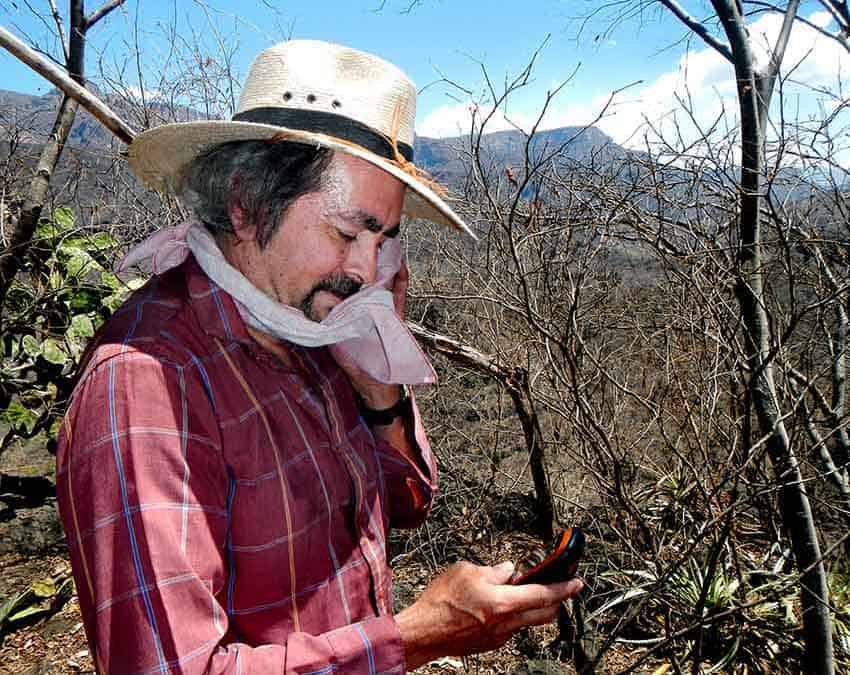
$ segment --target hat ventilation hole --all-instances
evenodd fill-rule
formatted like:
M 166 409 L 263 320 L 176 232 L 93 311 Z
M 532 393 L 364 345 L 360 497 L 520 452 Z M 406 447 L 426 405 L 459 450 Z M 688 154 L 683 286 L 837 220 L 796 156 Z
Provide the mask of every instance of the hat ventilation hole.
M 340 108 L 342 104 L 341 103 L 339 100 L 333 100 L 332 103 L 332 107 L 335 108 Z
M 284 101 L 289 101 L 292 97 L 292 96 L 291 92 L 287 91 L 283 93 L 282 97 Z
M 316 96 L 313 94 L 308 94 L 306 98 L 307 102 L 310 103 L 314 103 L 316 100 Z

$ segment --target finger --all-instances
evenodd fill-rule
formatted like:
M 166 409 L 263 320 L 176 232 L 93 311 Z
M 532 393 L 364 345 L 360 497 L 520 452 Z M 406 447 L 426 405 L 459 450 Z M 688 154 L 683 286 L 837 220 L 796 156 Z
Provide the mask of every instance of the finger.
M 518 586 L 506 586 L 502 589 L 503 599 L 510 603 L 520 612 L 533 609 L 556 606 L 566 599 L 574 596 L 582 590 L 583 582 L 578 579 L 572 579 L 564 582 L 544 585 L 540 584 L 526 584 Z
M 557 592 L 563 592 L 564 595 L 564 599 L 575 597 L 584 589 L 585 585 L 584 580 L 578 577 L 576 577 L 559 584 L 560 588 Z
M 407 293 L 409 282 L 409 272 L 406 264 L 406 260 L 403 259 L 400 267 L 394 278 L 393 289 L 393 296 L 395 311 L 404 320 L 406 312 Z
M 528 610 L 523 612 L 519 612 L 511 617 L 509 628 L 512 632 L 526 626 L 542 625 L 550 623 L 556 619 L 559 611 L 560 604 L 554 606 Z
M 549 584 L 528 584 L 524 585 L 525 588 L 532 589 L 539 593 L 541 598 L 545 598 L 549 601 L 556 602 L 560 602 L 576 595 L 584 588 L 584 582 L 579 578 L 572 578 L 565 581 Z
M 494 566 L 482 568 L 485 576 L 489 582 L 500 585 L 505 584 L 509 581 L 515 569 L 515 564 L 511 561 L 504 561 Z

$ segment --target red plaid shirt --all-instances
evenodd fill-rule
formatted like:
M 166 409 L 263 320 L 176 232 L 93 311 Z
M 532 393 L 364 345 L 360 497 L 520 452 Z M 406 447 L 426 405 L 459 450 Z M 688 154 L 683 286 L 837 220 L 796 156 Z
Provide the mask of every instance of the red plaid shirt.
M 358 414 L 348 379 L 324 349 L 290 348 L 296 368 L 286 367 L 250 338 L 231 298 L 206 277 L 193 259 L 153 280 L 119 310 L 101 334 L 70 404 L 59 440 L 57 489 L 84 621 L 98 669 L 112 673 L 404 673 L 404 652 L 392 613 L 391 572 L 387 564 L 386 539 L 389 526 L 415 526 L 425 518 L 435 489 L 435 464 L 417 413 L 414 432 L 430 477 L 392 446 L 374 437 Z

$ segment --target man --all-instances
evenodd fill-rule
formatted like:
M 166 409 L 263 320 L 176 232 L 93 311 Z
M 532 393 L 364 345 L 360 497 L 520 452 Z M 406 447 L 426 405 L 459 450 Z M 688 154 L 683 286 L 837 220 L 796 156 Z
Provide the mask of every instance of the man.
M 131 262 L 151 255 L 156 275 L 105 325 L 87 356 L 60 435 L 57 486 L 83 617 L 96 665 L 101 672 L 276 673 L 400 673 L 443 655 L 474 653 L 501 645 L 518 627 L 550 621 L 562 600 L 578 591 L 580 583 L 510 587 L 511 563 L 488 567 L 458 564 L 432 582 L 415 603 L 394 616 L 385 546 L 389 526 L 416 527 L 426 515 L 436 487 L 435 463 L 407 385 L 433 381 L 433 372 L 402 322 L 408 273 L 400 261 L 399 224 L 402 212 L 467 229 L 411 164 L 415 89 L 399 70 L 374 56 L 322 42 L 293 41 L 268 49 L 254 62 L 233 121 L 166 125 L 140 135 L 130 147 L 130 165 L 149 185 L 180 190 L 200 222 L 161 232 L 129 257 Z

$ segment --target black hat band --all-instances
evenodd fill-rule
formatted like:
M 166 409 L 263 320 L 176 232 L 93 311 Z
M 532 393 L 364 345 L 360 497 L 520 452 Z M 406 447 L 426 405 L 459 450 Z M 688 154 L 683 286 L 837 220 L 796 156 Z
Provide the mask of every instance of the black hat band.
M 273 107 L 258 107 L 238 113 L 233 116 L 232 121 L 247 122 L 272 125 L 308 132 L 320 133 L 345 140 L 360 146 L 386 159 L 394 161 L 396 157 L 389 139 L 362 123 L 339 114 L 323 111 Z M 413 161 L 413 149 L 409 144 L 398 141 L 397 146 L 399 154 L 407 161 Z

